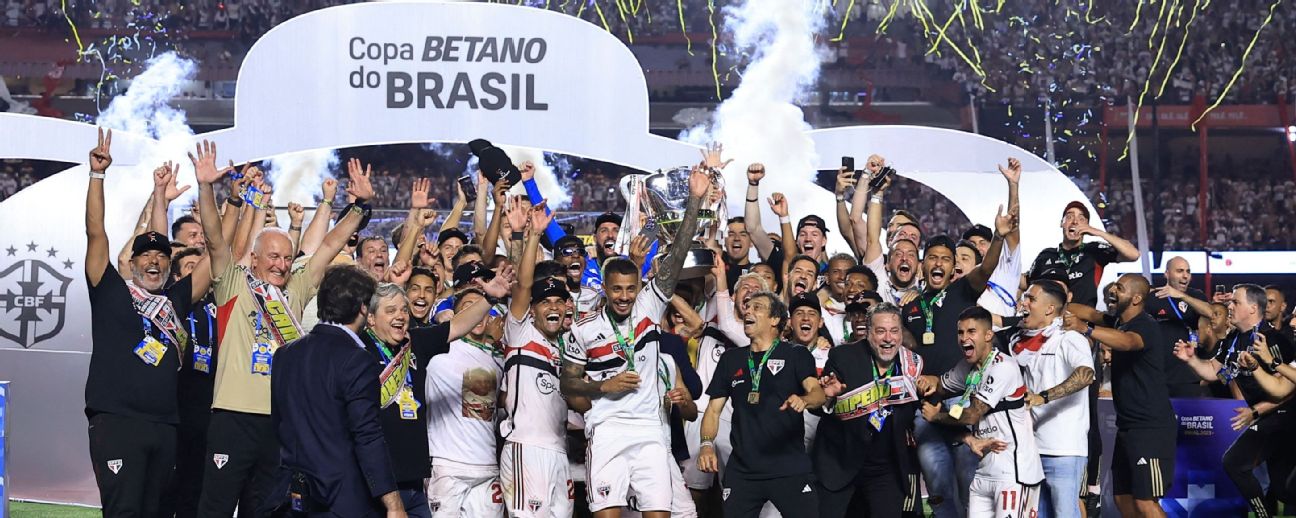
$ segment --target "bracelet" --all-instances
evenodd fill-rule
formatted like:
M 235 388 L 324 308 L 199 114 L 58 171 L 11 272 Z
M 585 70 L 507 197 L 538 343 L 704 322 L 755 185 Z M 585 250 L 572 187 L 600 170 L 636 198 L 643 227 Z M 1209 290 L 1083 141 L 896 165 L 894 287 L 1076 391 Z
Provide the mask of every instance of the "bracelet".
M 324 199 L 320 201 L 319 205 L 326 205 L 331 207 L 333 204 L 333 200 L 329 199 Z
M 759 186 L 759 182 L 754 182 L 749 180 L 748 182 L 749 186 L 755 187 Z
M 700 442 L 699 448 L 708 447 L 710 447 L 714 449 L 715 446 L 713 441 L 707 440 L 705 440 Z
M 292 231 L 302 231 L 302 227 L 298 226 L 294 226 L 290 224 L 289 230 Z
M 745 201 L 749 203 L 758 203 L 759 201 L 758 199 L 746 198 Z
M 1095 325 L 1092 323 L 1087 323 L 1087 327 L 1084 333 L 1085 338 L 1092 338 L 1092 335 L 1095 329 Z
M 105 173 L 101 172 L 96 172 L 92 170 L 89 174 L 90 178 L 94 179 L 98 179 L 102 180 L 106 177 Z
M 836 201 L 840 203 L 844 203 L 845 202 L 845 198 L 844 194 L 837 194 L 836 197 Z
M 873 194 L 870 199 L 871 203 L 877 204 L 881 204 L 882 202 L 882 197 L 877 194 Z
M 237 208 L 241 208 L 245 202 L 242 198 L 235 195 L 232 195 L 226 199 L 226 203 L 231 206 Z
M 514 241 L 520 241 L 525 239 L 525 233 L 518 231 L 513 231 L 510 235 L 510 239 Z
M 787 216 L 780 216 L 779 219 L 780 224 L 790 224 L 790 218 Z

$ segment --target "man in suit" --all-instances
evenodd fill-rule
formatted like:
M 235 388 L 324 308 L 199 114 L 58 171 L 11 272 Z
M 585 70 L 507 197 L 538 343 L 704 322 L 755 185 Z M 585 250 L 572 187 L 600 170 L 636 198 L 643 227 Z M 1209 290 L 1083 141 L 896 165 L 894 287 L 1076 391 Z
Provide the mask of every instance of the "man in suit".
M 357 335 L 367 320 L 367 304 L 376 290 L 376 281 L 356 266 L 332 266 L 326 271 L 318 293 L 319 324 L 307 335 L 278 350 L 274 355 L 275 375 L 272 380 L 272 418 L 282 449 L 282 468 L 293 480 L 293 509 L 315 516 L 376 517 L 405 518 L 379 416 L 378 386 L 379 368 L 363 347 Z

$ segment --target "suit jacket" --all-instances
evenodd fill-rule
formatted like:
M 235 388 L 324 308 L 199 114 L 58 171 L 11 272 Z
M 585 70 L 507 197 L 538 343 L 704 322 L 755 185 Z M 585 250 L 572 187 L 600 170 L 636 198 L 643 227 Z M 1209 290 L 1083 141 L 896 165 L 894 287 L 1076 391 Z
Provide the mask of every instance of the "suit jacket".
M 273 358 L 272 399 L 272 418 L 281 446 L 282 470 L 305 474 L 316 507 L 327 507 L 332 513 L 343 516 L 376 516 L 383 510 L 376 498 L 397 489 L 379 415 L 378 366 L 364 349 L 344 329 L 319 323 L 307 335 L 279 349 Z
M 918 402 L 887 407 L 893 412 L 885 422 L 884 431 L 890 429 L 889 435 L 878 435 L 864 416 L 844 421 L 834 416 L 813 412 L 822 415 L 811 452 L 817 478 L 828 489 L 837 490 L 849 484 L 861 470 L 871 442 L 888 436 L 893 443 L 879 447 L 892 455 L 890 462 L 902 490 L 908 492 L 916 490 L 916 477 L 918 472 L 909 438 L 912 433 Z M 823 371 L 824 376 L 834 373 L 844 386 L 844 393 L 854 390 L 874 380 L 873 371 L 874 360 L 872 350 L 867 341 L 862 340 L 832 348 Z M 896 356 L 897 369 L 903 363 L 902 357 Z

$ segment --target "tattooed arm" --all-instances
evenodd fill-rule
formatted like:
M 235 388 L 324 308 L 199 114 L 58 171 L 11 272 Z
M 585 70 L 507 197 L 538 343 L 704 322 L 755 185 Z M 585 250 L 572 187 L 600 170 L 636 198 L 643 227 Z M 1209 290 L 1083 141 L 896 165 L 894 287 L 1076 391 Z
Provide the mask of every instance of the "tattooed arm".
M 1048 401 L 1054 401 L 1086 388 L 1093 383 L 1095 374 L 1094 368 L 1086 366 L 1082 366 L 1075 369 L 1069 377 L 1059 384 L 1044 391 L 1048 396 Z
M 677 234 L 677 239 L 670 246 L 667 256 L 663 259 L 653 280 L 660 291 L 668 298 L 672 296 L 689 249 L 692 244 L 691 236 L 696 235 L 697 225 L 697 217 L 702 203 L 711 187 L 711 180 L 701 167 L 695 167 L 692 171 L 689 181 L 690 193 L 682 223 Z
M 942 411 L 940 406 L 924 401 L 922 405 L 922 414 L 929 423 L 955 426 L 971 426 L 976 424 L 990 411 L 990 407 L 983 401 L 977 398 L 971 398 L 969 406 L 964 410 L 958 419 L 953 418 L 948 412 Z

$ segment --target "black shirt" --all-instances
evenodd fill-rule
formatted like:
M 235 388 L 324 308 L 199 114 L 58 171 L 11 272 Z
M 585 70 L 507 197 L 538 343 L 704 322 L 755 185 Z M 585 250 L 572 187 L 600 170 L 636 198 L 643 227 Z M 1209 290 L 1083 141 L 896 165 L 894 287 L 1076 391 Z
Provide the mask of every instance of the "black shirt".
M 817 376 L 815 360 L 807 349 L 784 342 L 776 345 L 763 368 L 759 364 L 765 352 L 751 353 L 750 347 L 730 349 L 722 355 L 707 391 L 708 396 L 729 398 L 733 408 L 731 440 L 733 450 L 726 468 L 726 477 L 736 476 L 746 479 L 767 479 L 811 473 L 811 463 L 804 446 L 804 421 L 802 413 L 778 409 L 793 394 L 804 395 L 803 380 Z M 748 363 L 749 357 L 761 372 L 758 403 L 752 405 L 748 399 L 751 392 L 751 375 Z
M 1237 363 L 1238 353 L 1250 350 L 1254 341 L 1254 334 L 1257 330 L 1249 329 L 1244 332 L 1232 327 L 1229 333 L 1219 342 L 1214 359 L 1231 372 L 1235 372 L 1236 380 L 1243 397 L 1249 405 L 1271 399 L 1255 379 L 1253 371 L 1240 368 Z M 1266 322 L 1262 321 L 1258 327 L 1258 332 L 1264 335 L 1271 352 L 1275 359 L 1283 363 L 1291 362 L 1296 356 L 1296 348 L 1286 334 L 1274 329 Z M 1289 408 L 1290 404 L 1283 404 L 1283 408 Z
M 434 356 L 448 351 L 450 323 L 446 322 L 428 327 L 410 329 L 408 342 L 413 354 L 413 367 L 410 373 L 414 399 L 418 402 L 417 419 L 402 419 L 400 406 L 396 401 L 379 411 L 383 431 L 386 438 L 396 481 L 401 484 L 417 482 L 421 488 L 422 480 L 430 475 L 430 470 L 427 429 L 427 409 L 424 400 L 427 365 Z M 385 369 L 388 361 L 368 332 L 363 332 L 359 335 L 368 353 Z M 396 353 L 402 346 L 388 348 L 389 352 Z
M 1028 277 L 1034 277 L 1047 268 L 1057 268 L 1067 270 L 1069 277 L 1069 287 L 1073 302 L 1092 307 L 1096 306 L 1098 299 L 1098 287 L 1104 266 L 1117 261 L 1119 254 L 1110 244 L 1099 242 L 1085 242 L 1078 249 L 1064 250 L 1060 246 L 1041 250 L 1029 270 Z
M 197 418 L 201 419 L 204 414 L 210 414 L 214 393 L 214 375 L 216 371 L 217 322 L 215 316 L 216 308 L 210 294 L 193 306 L 191 311 L 183 321 L 189 336 L 189 344 L 179 358 L 181 365 L 178 377 L 178 403 L 182 419 Z M 205 367 L 201 364 L 200 359 L 206 359 Z
M 945 288 L 943 296 L 940 291 L 928 289 L 902 309 L 905 327 L 912 335 L 917 345 L 915 350 L 924 360 L 923 374 L 939 376 L 952 368 L 963 359 L 962 349 L 957 343 L 957 324 L 959 314 L 969 307 L 975 305 L 981 293 L 973 289 L 965 277 L 954 281 Z M 923 336 L 926 331 L 926 318 L 922 306 L 924 299 L 932 313 L 933 321 L 932 331 L 935 335 L 935 343 L 931 345 L 924 345 Z
M 739 264 L 735 261 L 726 253 L 722 254 L 726 269 L 727 284 L 730 294 L 734 291 L 736 284 L 741 276 L 750 272 L 753 267 L 760 263 Z M 784 255 L 780 247 L 775 246 L 767 259 L 762 263 L 772 265 L 777 280 L 782 270 L 782 264 L 784 260 Z M 775 291 L 775 286 L 770 288 Z
M 1111 364 L 1112 398 L 1117 416 L 1117 430 L 1161 428 L 1177 426 L 1166 383 L 1165 372 L 1166 348 L 1172 345 L 1167 344 L 1161 334 L 1160 326 L 1146 313 L 1139 313 L 1137 317 L 1118 325 L 1121 331 L 1136 333 L 1141 337 L 1144 345 L 1143 349 L 1135 351 L 1111 351 Z M 1105 325 L 1110 326 L 1117 324 L 1115 317 L 1105 315 Z
M 1187 363 L 1179 360 L 1174 355 L 1174 346 L 1178 341 L 1191 342 L 1189 334 L 1196 333 L 1201 316 L 1186 302 L 1180 299 L 1162 298 L 1149 294 L 1145 308 L 1148 314 L 1160 324 L 1163 338 L 1169 346 L 1166 350 L 1166 372 L 1167 382 L 1172 385 L 1191 384 L 1200 384 L 1200 378 Z M 1204 301 L 1207 297 L 1199 290 L 1188 288 L 1186 295 Z
M 92 353 L 85 391 L 87 418 L 99 413 L 107 413 L 161 423 L 175 424 L 179 422 L 177 403 L 177 380 L 181 354 L 189 350 L 187 344 L 177 344 L 166 338 L 156 325 L 150 325 L 152 336 L 162 342 L 166 349 L 158 365 L 148 364 L 133 352 L 145 337 L 143 318 L 135 309 L 134 302 L 125 282 L 113 265 L 108 264 L 98 285 L 90 285 L 88 278 L 92 325 Z M 178 315 L 187 315 L 192 309 L 191 277 L 186 276 L 164 292 Z

